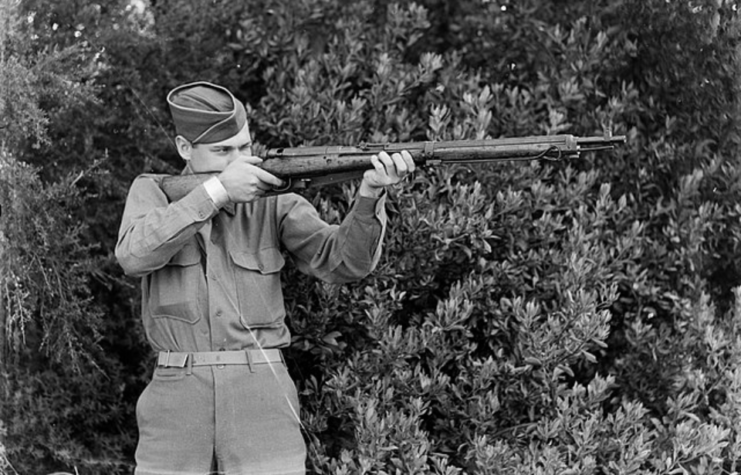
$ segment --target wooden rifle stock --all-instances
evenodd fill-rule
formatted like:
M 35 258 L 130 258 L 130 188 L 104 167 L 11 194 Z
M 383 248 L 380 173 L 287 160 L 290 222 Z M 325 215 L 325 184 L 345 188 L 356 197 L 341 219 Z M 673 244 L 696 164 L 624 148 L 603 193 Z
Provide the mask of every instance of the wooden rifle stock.
M 585 152 L 611 150 L 617 145 L 625 143 L 625 136 L 613 136 L 607 132 L 606 136 L 581 138 L 570 135 L 538 136 L 483 140 L 436 141 L 399 143 L 363 144 L 357 147 L 349 146 L 314 146 L 290 148 L 278 148 L 268 150 L 260 167 L 285 181 L 287 185 L 268 194 L 278 194 L 360 178 L 365 171 L 372 168 L 371 156 L 383 151 L 390 154 L 407 150 L 418 165 L 435 165 L 447 163 L 477 163 L 498 161 L 557 160 L 576 158 Z M 160 186 L 171 201 L 177 201 L 214 174 L 193 174 L 164 177 Z

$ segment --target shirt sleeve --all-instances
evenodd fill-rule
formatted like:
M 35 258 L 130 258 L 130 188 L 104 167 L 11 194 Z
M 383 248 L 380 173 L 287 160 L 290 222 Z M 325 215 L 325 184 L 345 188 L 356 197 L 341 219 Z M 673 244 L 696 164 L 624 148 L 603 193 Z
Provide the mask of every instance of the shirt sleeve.
M 163 175 L 141 175 L 135 179 L 129 191 L 122 219 L 115 251 L 117 260 L 127 275 L 141 276 L 163 267 L 203 225 L 218 213 L 218 208 L 204 186 L 200 185 L 177 202 L 169 203 L 160 185 Z
M 315 208 L 303 198 L 297 195 L 287 195 L 281 202 L 281 215 L 280 229 L 281 241 L 294 259 L 299 270 L 330 283 L 343 283 L 363 278 L 374 270 L 380 259 L 387 220 L 385 208 L 385 195 L 378 199 L 357 197 L 349 213 L 340 225 L 329 225 L 320 218 Z

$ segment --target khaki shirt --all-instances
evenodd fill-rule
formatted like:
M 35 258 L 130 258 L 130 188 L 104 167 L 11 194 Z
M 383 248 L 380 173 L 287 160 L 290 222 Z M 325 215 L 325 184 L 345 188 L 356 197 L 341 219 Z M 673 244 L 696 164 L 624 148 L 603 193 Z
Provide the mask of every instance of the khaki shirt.
M 128 195 L 116 248 L 116 256 L 127 275 L 141 277 L 142 297 L 142 317 L 147 337 L 155 351 L 211 351 L 256 348 L 255 338 L 263 348 L 285 347 L 290 344 L 290 335 L 285 323 L 285 312 L 280 276 L 286 256 L 290 256 L 300 270 L 329 283 L 342 283 L 363 278 L 373 270 L 379 260 L 386 219 L 384 197 L 378 200 L 359 197 L 341 225 L 330 225 L 321 220 L 315 208 L 305 199 L 295 194 L 287 194 L 260 199 L 252 203 L 230 204 L 219 210 L 202 185 L 177 202 L 170 204 L 158 185 L 162 175 L 142 175 L 134 181 Z

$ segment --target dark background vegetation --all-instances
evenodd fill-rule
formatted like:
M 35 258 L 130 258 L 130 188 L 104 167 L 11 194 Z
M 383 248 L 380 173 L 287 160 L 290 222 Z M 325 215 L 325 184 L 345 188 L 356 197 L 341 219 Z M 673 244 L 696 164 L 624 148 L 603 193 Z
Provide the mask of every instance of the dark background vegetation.
M 328 288 L 289 269 L 284 278 L 294 342 L 286 354 L 301 393 L 312 474 L 531 474 L 734 473 L 741 467 L 741 279 L 738 254 L 741 212 L 739 182 L 739 19 L 736 0 L 400 0 L 212 0 L 87 1 L 75 0 L 0 0 L 0 401 L 0 473 L 36 474 L 62 470 L 84 474 L 131 473 L 136 437 L 134 406 L 151 373 L 152 359 L 139 324 L 138 282 L 123 276 L 112 254 L 128 184 L 141 172 L 176 173 L 182 166 L 174 151 L 164 94 L 181 82 L 207 79 L 231 88 L 247 105 L 254 137 L 263 147 L 559 134 L 601 135 L 604 122 L 629 138 L 625 147 L 568 163 L 505 164 L 420 170 L 413 181 L 389 193 L 390 224 L 384 257 L 374 275 L 354 285 Z M 308 195 L 329 222 L 341 219 L 353 187 L 316 190 Z

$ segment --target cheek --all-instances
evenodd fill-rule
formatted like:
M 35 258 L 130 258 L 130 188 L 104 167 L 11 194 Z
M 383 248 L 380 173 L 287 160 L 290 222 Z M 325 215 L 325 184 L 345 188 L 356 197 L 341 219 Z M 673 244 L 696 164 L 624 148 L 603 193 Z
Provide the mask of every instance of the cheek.
M 199 155 L 192 155 L 189 164 L 190 162 L 190 167 L 196 172 L 202 171 L 202 170 L 204 166 L 204 162 L 203 158 Z

